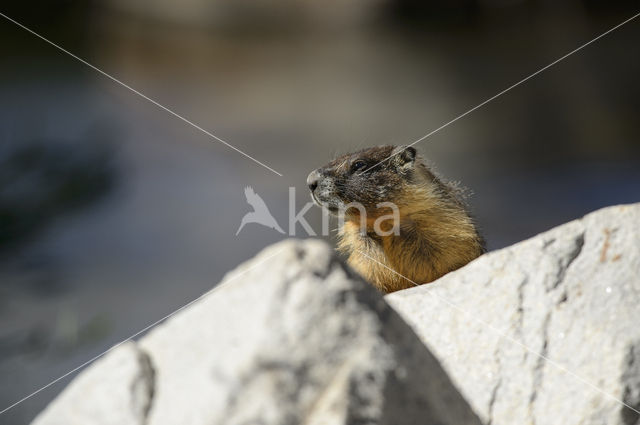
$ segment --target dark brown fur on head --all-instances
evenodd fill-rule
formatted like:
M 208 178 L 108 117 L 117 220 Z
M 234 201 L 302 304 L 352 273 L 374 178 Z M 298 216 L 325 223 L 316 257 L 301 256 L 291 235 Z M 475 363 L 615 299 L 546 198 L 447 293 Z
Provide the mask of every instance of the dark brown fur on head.
M 376 208 L 377 204 L 383 202 L 392 202 L 401 195 L 402 186 L 415 180 L 416 167 L 424 168 L 423 172 L 428 172 L 420 161 L 416 161 L 416 150 L 411 147 L 397 147 L 388 145 L 365 149 L 338 157 L 323 167 L 316 169 L 309 175 L 308 182 L 312 188 L 312 198 L 318 205 L 326 207 L 331 211 L 335 212 L 346 204 L 353 202 L 361 203 L 368 212 Z
M 432 281 L 443 275 L 464 265 L 484 252 L 484 243 L 467 211 L 457 186 L 442 181 L 427 166 L 412 147 L 379 146 L 341 156 L 326 165 L 311 172 L 307 180 L 314 202 L 334 213 L 344 213 L 346 221 L 340 230 L 339 250 L 349 254 L 349 264 L 382 291 L 389 292 Z M 376 217 L 388 217 L 386 209 L 380 210 L 379 203 L 392 202 L 399 212 L 399 231 L 381 236 L 373 232 L 371 227 Z M 362 204 L 366 213 L 366 228 L 363 232 L 360 214 L 344 210 L 353 203 Z

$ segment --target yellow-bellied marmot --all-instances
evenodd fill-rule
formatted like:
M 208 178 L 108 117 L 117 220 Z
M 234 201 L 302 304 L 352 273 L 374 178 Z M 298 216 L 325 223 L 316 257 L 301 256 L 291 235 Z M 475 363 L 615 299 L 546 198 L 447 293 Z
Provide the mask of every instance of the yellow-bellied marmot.
M 308 174 L 307 182 L 314 202 L 335 214 L 344 213 L 344 224 L 339 230 L 339 249 L 349 255 L 348 264 L 383 292 L 390 292 L 430 282 L 466 264 L 485 252 L 484 242 L 465 206 L 461 190 L 456 185 L 444 182 L 431 171 L 412 147 L 379 146 L 342 156 Z M 388 204 L 379 205 L 384 202 L 395 204 L 396 217 Z

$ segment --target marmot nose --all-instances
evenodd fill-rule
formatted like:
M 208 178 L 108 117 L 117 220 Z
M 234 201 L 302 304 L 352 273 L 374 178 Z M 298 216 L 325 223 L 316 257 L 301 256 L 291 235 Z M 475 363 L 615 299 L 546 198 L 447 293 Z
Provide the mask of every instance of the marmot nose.
M 311 192 L 312 192 L 317 188 L 318 184 L 318 182 L 321 176 L 318 170 L 314 170 L 308 175 L 307 180 L 307 184 Z

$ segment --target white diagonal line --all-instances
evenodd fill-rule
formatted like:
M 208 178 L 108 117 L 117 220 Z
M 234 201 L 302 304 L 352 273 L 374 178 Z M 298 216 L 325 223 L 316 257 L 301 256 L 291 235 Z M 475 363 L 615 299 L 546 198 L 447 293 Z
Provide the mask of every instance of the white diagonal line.
M 257 263 L 253 266 L 228 279 L 227 281 L 181 307 L 168 315 L 139 331 L 105 351 L 56 379 L 43 387 L 9 406 L 0 412 L 2 414 L 19 404 L 35 395 L 64 378 L 92 363 L 124 343 L 138 336 L 191 305 L 197 301 L 219 289 L 260 264 L 278 254 L 283 250 L 280 250 Z M 1 16 L 29 32 L 105 76 L 140 96 L 206 134 L 280 176 L 281 174 L 209 132 L 117 79 L 54 43 L 9 17 L 0 12 Z M 443 125 L 410 144 L 412 146 L 418 143 L 516 87 L 563 60 L 639 16 L 639 13 L 610 29 L 525 78 L 521 80 Z M 476 321 L 491 329 L 498 334 L 548 362 L 579 380 L 597 391 L 639 414 L 640 412 L 617 398 L 605 392 L 596 386 L 543 355 L 529 348 L 520 342 L 510 337 L 491 325 L 472 316 L 464 310 L 440 296 L 427 291 L 427 293 L 436 296 L 454 308 L 469 316 Z M 419 285 L 365 253 L 361 252 L 362 254 L 417 286 Z M 366 172 L 391 158 L 401 152 L 400 151 L 364 171 Z
M 282 174 L 258 160 L 198 125 L 172 110 L 133 88 L 125 83 L 81 58 L 58 45 L 8 16 L 0 12 L 1 16 L 56 48 L 96 71 L 106 77 L 155 105 L 205 134 L 218 141 L 242 155 L 265 168 L 282 177 Z
M 593 389 L 635 412 L 640 414 L 640 411 L 629 405 L 618 398 L 606 392 L 590 382 L 558 363 L 552 360 L 546 356 L 530 348 L 521 342 L 509 336 L 485 321 L 474 316 L 464 309 L 432 291 L 424 291 L 428 294 L 436 297 L 450 306 L 469 317 L 471 319 L 490 329 L 500 336 L 520 346 L 532 354 L 546 361 L 557 368 L 575 378 Z M 358 250 L 361 254 L 411 283 L 416 286 L 421 286 L 407 277 L 401 274 L 362 251 Z
M 547 65 L 519 81 L 515 83 L 493 96 L 474 107 L 461 114 L 444 124 L 421 137 L 397 152 L 363 171 L 360 173 L 365 173 L 385 162 L 402 152 L 403 150 L 416 144 L 445 128 L 462 118 L 480 108 L 513 89 L 541 73 L 598 40 L 640 16 L 640 12 L 624 21 L 571 51 Z
M 286 248 L 283 248 L 257 262 L 250 267 L 235 274 L 212 289 L 208 291 L 169 314 L 147 326 L 103 352 L 97 355 L 37 390 L 26 396 L 0 411 L 1 415 L 14 407 L 30 398 L 75 372 L 87 366 L 115 349 L 166 320 L 198 301 L 224 287 L 229 283 L 272 258 L 281 253 Z

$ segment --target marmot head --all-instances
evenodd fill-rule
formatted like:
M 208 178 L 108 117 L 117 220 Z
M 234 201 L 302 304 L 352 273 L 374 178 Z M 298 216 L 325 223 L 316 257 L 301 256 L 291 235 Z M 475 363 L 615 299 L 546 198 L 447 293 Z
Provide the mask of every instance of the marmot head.
M 414 181 L 418 174 L 423 175 L 425 173 L 416 173 L 416 167 L 427 169 L 416 157 L 416 151 L 413 147 L 401 146 L 380 146 L 366 149 L 339 157 L 326 165 L 311 172 L 307 179 L 312 198 L 317 205 L 325 207 L 331 212 L 336 214 L 341 210 L 345 210 L 350 203 L 360 203 L 368 213 L 374 211 L 379 203 L 386 202 L 393 202 L 401 196 L 401 192 L 407 183 Z

